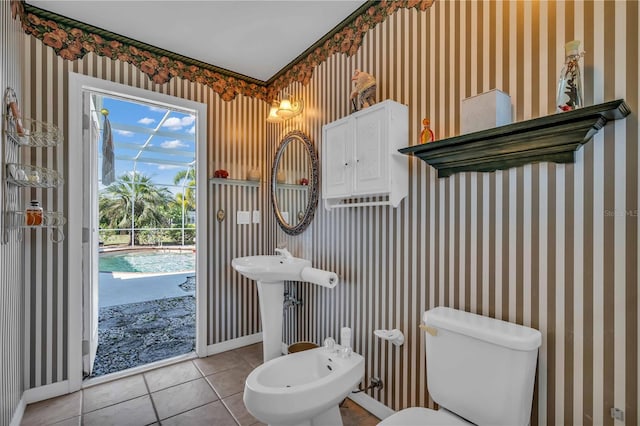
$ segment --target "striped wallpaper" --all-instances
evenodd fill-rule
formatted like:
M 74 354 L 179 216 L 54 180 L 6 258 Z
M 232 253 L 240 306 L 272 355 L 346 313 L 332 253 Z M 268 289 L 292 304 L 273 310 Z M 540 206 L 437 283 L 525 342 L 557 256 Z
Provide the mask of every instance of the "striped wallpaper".
M 232 258 L 262 253 L 263 224 L 249 224 L 237 225 L 235 212 L 261 210 L 261 195 L 259 186 L 240 183 L 224 183 L 222 179 L 215 179 L 211 186 L 208 212 L 214 218 L 220 209 L 226 214 L 223 221 L 214 220 L 210 228 L 208 256 L 212 261 L 209 267 L 209 276 L 213 278 L 207 300 L 208 322 L 208 343 L 212 344 L 255 333 L 261 331 L 257 289 L 255 282 L 240 275 L 231 266 Z
M 33 118 L 52 121 L 65 129 L 68 70 L 208 104 L 209 173 L 224 167 L 234 179 L 243 179 L 251 168 L 262 169 L 261 187 L 209 184 L 210 266 L 208 276 L 208 345 L 260 331 L 254 287 L 230 269 L 228 260 L 238 255 L 265 253 L 284 243 L 293 254 L 311 259 L 315 266 L 336 271 L 343 281 L 334 291 L 299 282 L 287 285 L 304 303 L 286 314 L 285 330 L 288 341 L 309 340 L 320 342 L 346 324 L 354 327 L 355 349 L 367 358 L 366 376 L 380 375 L 386 386 L 371 395 L 396 410 L 412 405 L 433 406 L 426 389 L 423 338 L 417 326 L 424 310 L 437 305 L 453 306 L 533 326 L 543 332 L 532 424 L 614 424 L 608 413 L 612 406 L 625 410 L 626 424 L 638 424 L 638 228 L 637 224 L 638 194 L 638 4 L 634 2 L 492 2 L 436 2 L 429 11 L 401 10 L 369 32 L 360 50 L 352 58 L 336 54 L 317 67 L 309 85 L 292 84 L 287 90 L 305 100 L 305 113 L 280 125 L 266 124 L 267 104 L 241 96 L 228 104 L 204 86 L 176 79 L 159 87 L 131 65 L 91 55 L 74 62 L 64 61 L 34 38 L 23 36 L 26 57 L 23 111 Z M 422 117 L 429 117 L 437 138 L 458 134 L 460 99 L 497 87 L 511 95 L 516 121 L 553 112 L 556 78 L 562 64 L 564 41 L 583 39 L 585 91 L 587 104 L 624 97 L 634 113 L 608 126 L 578 152 L 575 165 L 538 164 L 495 173 L 466 173 L 439 180 L 432 168 L 411 158 L 409 195 L 397 210 L 386 207 L 353 208 L 327 212 L 320 205 L 311 226 L 301 236 L 288 236 L 277 227 L 269 201 L 268 175 L 278 142 L 291 130 L 303 130 L 321 150 L 321 126 L 349 114 L 350 73 L 357 67 L 378 77 L 378 99 L 393 99 L 410 106 L 410 142 L 418 141 Z M 26 243 L 26 352 L 25 387 L 30 388 L 66 379 L 66 245 L 44 245 L 37 239 Z M 408 339 L 399 349 L 373 338 L 373 329 L 401 327 Z M 262 224 L 234 226 L 236 209 L 261 210 Z M 37 165 L 56 163 L 67 171 L 65 147 L 53 157 L 33 155 Z M 66 211 L 66 188 L 58 194 L 44 194 Z M 19 391 L 3 393 L 0 401 L 11 410 Z M 216 221 L 215 212 L 222 208 L 228 213 L 222 224 Z M 3 256 L 3 284 L 7 269 Z
M 22 373 L 24 366 L 24 328 L 23 321 L 25 308 L 24 304 L 22 267 L 22 249 L 23 245 L 16 230 L 9 232 L 7 244 L 0 242 L 0 388 L 0 426 L 9 425 L 20 400 L 24 389 Z M 2 125 L 4 131 L 4 93 L 7 87 L 12 87 L 20 100 L 24 94 L 21 71 L 21 65 L 23 60 L 22 37 L 19 22 L 12 20 L 9 2 L 0 2 L 0 88 L 3 98 L 3 116 Z M 0 146 L 0 155 L 5 156 L 4 142 Z M 4 207 L 3 195 L 0 195 L 0 204 Z M 5 185 L 4 178 L 0 184 Z
M 266 138 L 264 123 L 269 106 L 261 101 L 241 96 L 230 102 L 223 101 L 209 87 L 175 78 L 163 85 L 153 84 L 147 76 L 131 65 L 91 54 L 74 62 L 65 61 L 34 37 L 22 36 L 21 41 L 26 51 L 24 112 L 33 118 L 53 122 L 63 129 L 65 140 L 69 137 L 66 125 L 68 118 L 68 75 L 70 71 L 207 104 L 208 109 L 206 141 L 209 145 L 208 175 L 212 176 L 215 169 L 227 169 L 231 179 L 244 179 L 250 169 L 259 168 L 265 176 L 263 142 Z M 206 332 L 208 345 L 260 331 L 257 304 L 257 290 L 230 268 L 230 259 L 237 255 L 263 252 L 260 226 L 235 227 L 235 211 L 240 209 L 259 210 L 265 198 L 261 188 L 209 184 L 207 203 L 210 211 L 214 212 L 221 208 L 227 211 L 227 219 L 219 225 L 213 213 L 208 216 L 211 233 L 207 241 L 211 262 L 208 269 L 207 284 L 208 327 Z M 25 370 L 25 387 L 32 388 L 68 379 L 67 364 L 67 257 L 68 244 L 53 244 L 39 234 L 27 241 L 25 258 L 26 304 L 28 308 L 25 319 L 27 366 Z M 57 166 L 67 179 L 67 148 L 65 144 L 57 153 L 44 156 L 35 152 L 30 160 L 41 166 Z M 67 211 L 67 187 L 56 193 L 35 193 L 39 198 L 54 203 L 60 210 Z
M 417 159 L 410 159 L 410 191 L 399 208 L 361 207 L 328 212 L 320 206 L 311 227 L 297 238 L 285 235 L 271 220 L 266 237 L 266 248 L 286 241 L 293 254 L 310 258 L 315 266 L 338 272 L 342 282 L 333 291 L 303 283 L 292 284 L 304 302 L 288 327 L 287 341 L 310 340 L 319 343 L 327 336 L 338 336 L 341 325 L 354 328 L 355 350 L 366 358 L 366 377 L 380 376 L 386 386 L 369 394 L 395 410 L 414 405 L 434 407 L 426 388 L 424 338 L 418 327 L 423 310 L 442 304 L 531 326 L 543 332 L 531 424 L 615 424 L 609 413 L 613 406 L 625 411 L 625 424 L 638 424 L 638 220 L 638 2 L 574 1 L 465 2 L 437 1 L 429 11 L 402 10 L 368 33 L 360 50 L 351 58 L 336 54 L 317 67 L 309 86 L 291 85 L 288 91 L 306 101 L 303 115 L 280 125 L 267 124 L 267 158 L 272 158 L 280 138 L 291 128 L 304 131 L 321 151 L 321 126 L 349 114 L 350 75 L 357 67 L 377 77 L 379 99 L 392 99 L 410 106 L 410 145 L 418 142 L 422 118 L 429 117 L 437 139 L 457 134 L 460 127 L 460 99 L 495 88 L 511 94 L 516 121 L 553 113 L 556 83 L 564 58 L 564 43 L 575 38 L 583 41 L 585 97 L 588 105 L 624 97 L 634 113 L 626 119 L 610 124 L 578 152 L 575 165 L 536 164 L 493 173 L 462 173 L 440 180 L 433 169 Z M 407 341 L 400 349 L 374 338 L 374 329 L 396 327 L 405 331 Z

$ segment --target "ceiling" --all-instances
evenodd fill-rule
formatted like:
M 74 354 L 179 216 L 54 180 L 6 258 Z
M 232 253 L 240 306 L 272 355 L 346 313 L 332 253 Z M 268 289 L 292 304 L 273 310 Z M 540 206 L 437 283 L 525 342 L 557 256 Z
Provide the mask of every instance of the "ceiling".
M 364 0 L 353 1 L 345 0 L 306 0 L 286 1 L 264 0 L 239 1 L 187 0 L 125 1 L 115 0 L 92 0 L 88 1 L 66 0 L 27 0 L 28 4 L 176 53 L 263 81 L 268 80 L 363 4 Z

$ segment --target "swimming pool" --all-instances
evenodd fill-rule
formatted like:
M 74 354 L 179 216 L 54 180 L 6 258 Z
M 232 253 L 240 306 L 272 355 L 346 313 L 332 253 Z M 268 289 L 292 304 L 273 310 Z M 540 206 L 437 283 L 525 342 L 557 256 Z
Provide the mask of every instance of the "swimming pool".
M 140 272 L 145 273 L 174 272 L 191 271 L 195 270 L 195 253 L 187 252 L 176 252 L 146 250 L 142 251 L 107 253 L 101 253 L 99 257 L 99 270 L 102 272 Z

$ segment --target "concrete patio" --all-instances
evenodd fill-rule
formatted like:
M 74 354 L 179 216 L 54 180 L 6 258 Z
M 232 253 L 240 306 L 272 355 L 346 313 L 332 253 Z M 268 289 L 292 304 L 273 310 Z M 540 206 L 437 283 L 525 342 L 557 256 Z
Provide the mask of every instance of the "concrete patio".
M 195 272 L 167 273 L 137 273 L 115 272 L 99 272 L 99 308 L 125 304 L 142 302 L 167 298 L 180 297 L 190 295 L 195 296 L 195 291 L 186 292 L 178 286 L 185 282 L 188 277 L 195 275 Z

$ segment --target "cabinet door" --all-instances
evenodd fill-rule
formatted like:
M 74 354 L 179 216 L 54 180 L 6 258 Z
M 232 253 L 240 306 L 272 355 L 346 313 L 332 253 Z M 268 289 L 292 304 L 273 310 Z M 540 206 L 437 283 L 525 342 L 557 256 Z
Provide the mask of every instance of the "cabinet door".
M 322 178 L 323 198 L 331 198 L 347 196 L 351 194 L 353 176 L 352 171 L 353 155 L 351 129 L 349 124 L 350 120 L 343 120 L 325 126 L 323 130 L 322 163 L 323 174 Z
M 389 191 L 389 163 L 387 129 L 387 112 L 385 108 L 373 106 L 355 118 L 355 149 L 354 186 L 353 195 L 385 193 Z

